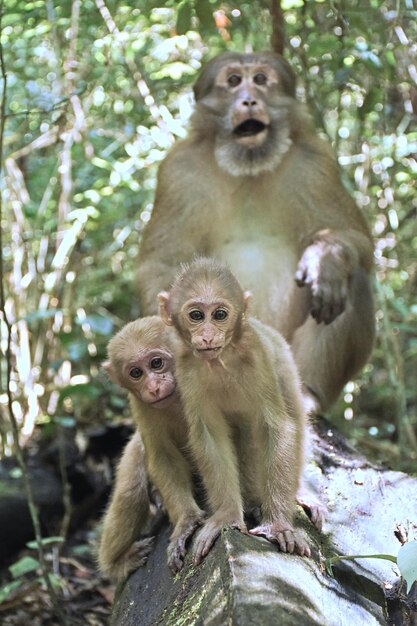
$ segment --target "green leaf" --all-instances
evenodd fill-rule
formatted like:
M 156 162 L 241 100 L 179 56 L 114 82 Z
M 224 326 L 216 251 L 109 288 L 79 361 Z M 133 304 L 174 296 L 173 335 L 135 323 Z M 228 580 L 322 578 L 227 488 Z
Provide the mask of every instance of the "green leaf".
M 9 583 L 1 587 L 0 588 L 0 604 L 7 600 L 10 595 L 14 590 L 19 588 L 22 584 L 22 581 L 18 580 Z
M 304 6 L 304 0 L 281 0 L 281 7 L 283 11 L 292 10 L 290 9 L 302 7 Z
M 43 538 L 41 541 L 42 546 L 59 543 L 64 543 L 64 538 L 60 536 L 52 536 L 54 537 Z M 37 549 L 38 547 L 38 542 L 35 540 L 29 542 L 28 543 L 27 541 L 26 546 L 31 549 Z
M 366 559 L 370 558 L 374 558 L 383 560 L 387 560 L 394 563 L 397 563 L 397 558 L 390 555 L 382 554 L 371 554 L 367 555 L 351 555 L 335 556 L 325 560 L 325 567 L 328 574 L 333 575 L 332 566 L 341 561 L 346 560 Z
M 25 556 L 15 563 L 10 566 L 9 569 L 14 579 L 20 577 L 27 573 L 32 572 L 37 570 L 40 565 L 39 561 L 29 556 Z
M 178 5 L 176 27 L 176 31 L 178 35 L 182 35 L 189 31 L 191 24 L 192 8 L 190 2 L 187 0 L 185 0 Z
M 397 556 L 397 564 L 402 577 L 406 580 L 407 591 L 417 579 L 417 541 L 412 541 L 403 545 L 400 549 Z
M 89 325 L 92 331 L 103 336 L 107 336 L 111 334 L 113 330 L 113 323 L 111 319 L 99 314 L 93 314 L 85 316 L 87 317 L 81 321 L 77 319 L 76 322 L 80 325 L 85 323 Z
M 82 383 L 74 385 L 69 385 L 61 389 L 59 400 L 61 401 L 68 397 L 79 396 L 91 399 L 95 399 L 100 396 L 101 392 L 96 386 L 91 383 Z

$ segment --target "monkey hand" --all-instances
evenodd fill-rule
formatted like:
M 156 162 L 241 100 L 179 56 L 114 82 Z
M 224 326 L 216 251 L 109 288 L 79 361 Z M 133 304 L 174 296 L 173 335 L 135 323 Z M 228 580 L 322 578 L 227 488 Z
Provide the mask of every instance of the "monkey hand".
M 204 557 L 207 555 L 223 528 L 228 527 L 235 528 L 244 534 L 248 533 L 247 528 L 242 519 L 229 520 L 224 517 L 222 518 L 217 515 L 214 515 L 208 519 L 195 538 L 193 549 L 193 565 L 199 565 Z
M 187 551 L 186 546 L 188 540 L 193 535 L 195 531 L 204 522 L 205 514 L 201 510 L 198 514 L 184 515 L 177 523 L 171 536 L 167 551 L 168 559 L 168 565 L 172 572 L 176 573 L 182 569 L 184 563 L 184 559 Z
M 278 544 L 279 548 L 282 552 L 286 552 L 291 553 L 295 552 L 302 556 L 311 556 L 311 551 L 307 544 L 297 536 L 290 524 L 268 522 L 249 530 L 249 534 L 259 536 L 263 536 L 271 542 Z
M 311 290 L 311 316 L 319 323 L 323 322 L 327 325 L 334 321 L 345 309 L 348 296 L 349 273 L 351 266 L 351 260 L 347 249 L 338 243 L 331 243 L 327 241 L 319 241 L 306 248 L 299 262 L 295 275 L 296 284 L 300 287 L 309 286 Z

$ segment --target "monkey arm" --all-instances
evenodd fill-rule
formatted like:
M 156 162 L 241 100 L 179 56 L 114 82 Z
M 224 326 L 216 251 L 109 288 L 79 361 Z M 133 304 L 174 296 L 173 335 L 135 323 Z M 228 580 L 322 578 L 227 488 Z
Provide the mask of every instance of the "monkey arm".
M 293 526 L 297 490 L 300 483 L 302 468 L 303 434 L 300 422 L 292 418 L 289 414 L 282 398 L 278 393 L 274 405 L 265 403 L 262 409 L 262 423 L 258 427 L 264 439 L 264 493 L 261 506 L 262 520 L 260 525 L 250 530 L 250 534 L 265 536 L 269 540 L 279 545 L 281 551 L 291 553 L 295 551 L 299 554 L 309 556 L 311 552 L 309 547 L 296 533 Z
M 148 478 L 145 465 L 145 455 L 142 439 L 137 431 L 127 445 L 123 453 L 117 470 L 114 490 L 109 507 L 105 513 L 99 547 L 98 556 L 98 561 L 101 571 L 116 579 L 122 579 L 131 571 L 146 562 L 146 557 L 152 546 L 152 539 L 148 538 L 141 541 L 135 541 L 144 530 L 150 515 L 150 503 L 148 493 Z
M 238 465 L 229 427 L 222 413 L 205 399 L 204 406 L 192 407 L 186 402 L 186 414 L 190 430 L 189 434 L 190 444 L 201 476 L 202 476 L 212 514 L 225 518 L 225 525 L 230 520 L 243 519 L 243 507 L 239 480 Z
M 159 491 L 161 495 L 170 520 L 174 527 L 167 550 L 169 568 L 174 572 L 179 571 L 182 567 L 187 550 L 186 545 L 188 540 L 203 522 L 205 515 L 194 500 L 191 466 L 189 461 L 175 443 L 169 433 L 160 426 L 157 422 L 147 422 L 144 437 L 147 453 L 149 474 L 153 483 Z
M 186 517 L 202 516 L 202 512 L 196 503 L 193 494 L 191 467 L 189 462 L 175 444 L 160 433 L 158 445 L 154 438 L 150 447 L 145 437 L 145 445 L 148 452 L 148 469 L 151 480 L 160 493 L 169 517 L 172 524 L 177 525 Z
M 295 280 L 300 287 L 307 285 L 310 287 L 312 296 L 311 303 L 311 315 L 319 322 L 330 323 L 345 310 L 349 295 L 350 280 L 361 267 L 368 273 L 372 267 L 373 251 L 370 239 L 362 232 L 352 229 L 348 229 L 344 231 L 326 229 L 318 232 L 313 236 L 312 241 L 305 249 L 299 262 L 295 276 Z
M 190 425 L 190 443 L 201 475 L 203 479 L 212 513 L 196 536 L 193 547 L 193 561 L 196 566 L 208 553 L 224 526 L 230 526 L 246 533 L 247 529 L 243 519 L 243 506 L 239 478 L 237 461 L 228 426 L 223 416 L 215 406 L 209 406 L 205 403 L 203 416 L 201 410 L 196 407 L 192 410 L 188 407 L 187 417 Z

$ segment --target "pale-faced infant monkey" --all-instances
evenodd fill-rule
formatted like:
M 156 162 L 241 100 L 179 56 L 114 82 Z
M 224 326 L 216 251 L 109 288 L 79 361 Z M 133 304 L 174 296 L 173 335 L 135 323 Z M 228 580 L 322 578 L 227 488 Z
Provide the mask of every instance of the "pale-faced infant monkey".
M 151 547 L 150 540 L 135 541 L 146 526 L 150 513 L 150 503 L 148 493 L 148 476 L 161 495 L 165 509 L 174 528 L 168 545 L 168 563 L 173 572 L 181 569 L 186 551 L 186 542 L 203 520 L 205 515 L 194 500 L 191 463 L 186 454 L 187 428 L 176 386 L 174 375 L 173 344 L 176 338 L 172 329 L 168 329 L 159 317 L 155 316 L 137 320 L 128 324 L 111 339 L 108 348 L 109 360 L 103 365 L 112 380 L 128 390 L 131 408 L 138 430 L 126 448 L 121 460 L 116 477 L 114 493 L 104 518 L 103 529 L 99 550 L 99 563 L 101 570 L 118 580 L 143 563 Z
M 237 277 L 254 295 L 254 315 L 280 332 L 290 343 L 304 386 L 305 405 L 310 414 L 326 410 L 336 399 L 343 386 L 367 360 L 372 346 L 374 333 L 373 307 L 369 276 L 373 262 L 373 247 L 367 223 L 341 182 L 338 166 L 327 143 L 317 136 L 304 106 L 295 99 L 295 80 L 289 65 L 278 55 L 269 52 L 243 54 L 229 52 L 216 57 L 206 65 L 194 87 L 196 106 L 188 139 L 177 143 L 160 166 L 154 209 L 143 235 L 139 257 L 137 280 L 142 315 L 154 314 L 157 291 L 170 289 L 176 265 L 192 259 L 195 253 L 216 257 L 227 262 Z
M 310 548 L 296 534 L 293 525 L 297 491 L 303 467 L 303 438 L 305 420 L 298 374 L 288 345 L 278 332 L 246 314 L 249 292 L 243 292 L 237 280 L 227 267 L 213 259 L 199 258 L 189 265 L 185 265 L 173 284 L 171 291 L 159 293 L 160 314 L 167 325 L 175 327 L 182 342 L 175 351 L 176 376 L 189 428 L 190 446 L 205 487 L 211 515 L 196 536 L 193 546 L 193 562 L 198 564 L 207 553 L 223 527 L 228 525 L 246 532 L 244 509 L 261 508 L 261 524 L 249 532 L 255 535 L 261 535 L 278 544 L 282 551 L 310 555 Z

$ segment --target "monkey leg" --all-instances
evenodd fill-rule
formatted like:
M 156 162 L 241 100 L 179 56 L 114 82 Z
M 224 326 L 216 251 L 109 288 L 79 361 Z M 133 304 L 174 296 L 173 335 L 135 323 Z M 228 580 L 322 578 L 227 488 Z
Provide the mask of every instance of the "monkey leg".
M 98 562 L 101 571 L 111 577 L 119 579 L 136 567 L 144 563 L 151 548 L 151 540 L 147 538 L 142 541 L 136 541 L 141 534 L 147 532 L 150 522 L 154 519 L 157 509 L 150 503 L 148 489 L 148 477 L 145 465 L 143 444 L 140 434 L 136 431 L 126 446 L 124 450 L 117 469 L 114 491 L 108 508 L 104 516 L 102 530 L 98 552 Z
M 292 343 L 293 354 L 304 386 L 305 408 L 311 414 L 316 414 L 327 409 L 337 398 L 343 387 L 359 370 L 366 362 L 371 351 L 375 334 L 373 301 L 369 278 L 363 269 L 359 269 L 351 279 L 350 292 L 345 311 L 330 324 L 318 323 L 311 317 L 295 332 Z

